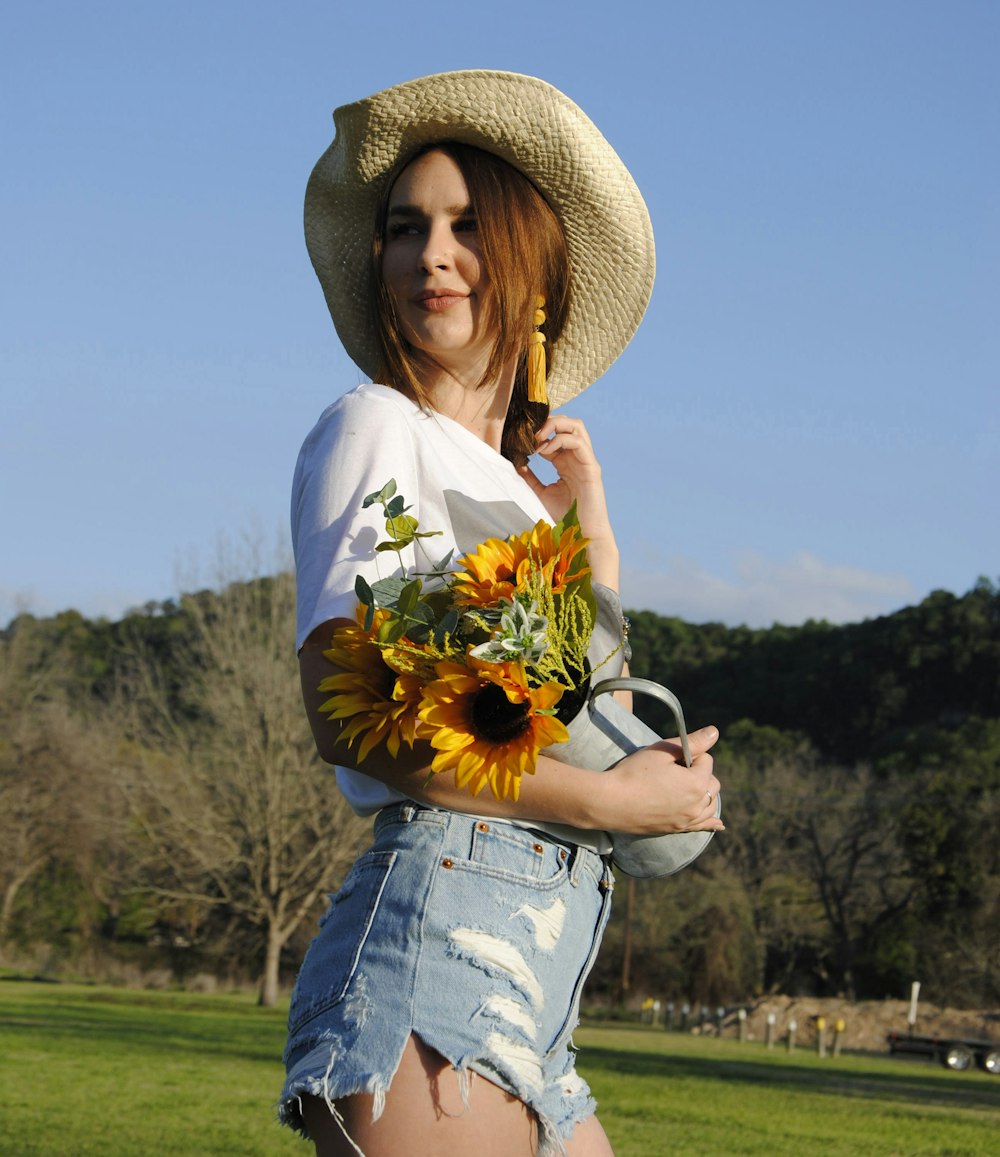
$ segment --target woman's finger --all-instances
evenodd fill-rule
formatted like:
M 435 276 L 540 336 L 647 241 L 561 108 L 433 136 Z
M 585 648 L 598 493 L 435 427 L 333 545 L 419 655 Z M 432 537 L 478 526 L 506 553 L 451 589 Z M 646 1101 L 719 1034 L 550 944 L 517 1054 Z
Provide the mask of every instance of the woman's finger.
M 593 459 L 593 451 L 590 442 L 575 434 L 568 432 L 560 432 L 541 444 L 538 448 L 537 452 L 544 457 L 549 458 L 563 451 L 576 451 L 581 457 L 585 456 L 589 459 Z
M 712 748 L 719 738 L 719 731 L 715 726 L 710 725 L 691 732 L 688 736 L 689 748 L 694 763 Z M 653 745 L 671 753 L 678 763 L 683 763 L 683 750 L 678 736 L 660 741 Z
M 569 435 L 580 439 L 590 446 L 590 437 L 585 425 L 582 420 L 560 415 L 555 415 L 549 417 L 536 434 L 536 441 L 542 443 L 560 434 Z
M 689 744 L 693 758 L 711 749 L 719 739 L 719 729 L 713 725 L 708 725 L 689 733 Z
M 545 492 L 547 488 L 546 484 L 541 481 L 531 468 L 530 466 L 525 465 L 519 468 L 519 472 L 531 488 L 537 494 L 541 494 Z

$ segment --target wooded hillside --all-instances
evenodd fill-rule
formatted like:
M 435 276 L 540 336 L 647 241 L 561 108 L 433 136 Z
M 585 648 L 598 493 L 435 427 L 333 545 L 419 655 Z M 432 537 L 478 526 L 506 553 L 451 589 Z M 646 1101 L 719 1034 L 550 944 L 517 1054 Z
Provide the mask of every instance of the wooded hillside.
M 724 732 L 717 757 L 727 827 L 694 867 L 667 881 L 642 881 L 634 889 L 628 968 L 622 972 L 627 906 L 619 902 L 590 991 L 613 998 L 623 985 L 711 1004 L 738 1002 L 763 991 L 878 997 L 903 994 L 912 979 L 920 979 L 929 1000 L 980 1006 L 1000 1004 L 1000 591 L 982 579 L 962 598 L 941 591 L 896 614 L 845 626 L 817 623 L 760 630 L 688 623 L 642 611 L 632 615 L 633 672 L 667 684 L 681 697 L 690 727 L 714 721 Z M 262 999 L 270 1003 L 293 972 L 325 899 L 366 837 L 367 825 L 349 814 L 312 745 L 300 704 L 293 638 L 293 583 L 280 575 L 144 607 L 118 622 L 90 621 L 71 611 L 45 620 L 21 615 L 0 636 L 0 961 L 45 972 L 140 980 L 260 978 Z M 637 703 L 637 711 L 666 735 L 671 730 L 654 703 Z

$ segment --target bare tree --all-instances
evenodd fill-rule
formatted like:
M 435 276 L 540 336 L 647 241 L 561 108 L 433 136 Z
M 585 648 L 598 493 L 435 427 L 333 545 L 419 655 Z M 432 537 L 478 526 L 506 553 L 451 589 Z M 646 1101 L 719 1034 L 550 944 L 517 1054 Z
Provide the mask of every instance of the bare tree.
M 120 771 L 147 843 L 146 876 L 163 898 L 204 909 L 216 909 L 261 933 L 263 944 L 259 1002 L 269 1006 L 278 998 L 281 951 L 308 917 L 316 914 L 318 898 L 336 885 L 364 837 L 368 825 L 354 817 L 337 788 L 331 772 L 317 757 L 303 710 L 294 655 L 294 580 L 285 572 L 275 577 L 231 584 L 220 593 L 185 596 L 181 605 L 191 624 L 191 644 L 182 659 L 180 687 L 167 687 L 155 656 L 136 651 L 122 702 L 131 718 L 134 744 Z
M 66 722 L 64 706 L 53 698 L 50 666 L 39 660 L 36 634 L 32 618 L 22 615 L 0 639 L 0 848 L 0 944 L 7 938 L 17 900 L 23 889 L 43 870 L 65 841 L 67 770 L 62 758 L 66 747 L 59 742 L 60 725 Z
M 851 768 L 825 767 L 821 782 L 799 792 L 788 812 L 789 827 L 799 838 L 799 858 L 807 878 L 812 882 L 830 933 L 836 975 L 850 997 L 855 996 L 855 967 L 860 952 L 871 944 L 881 927 L 904 912 L 919 888 L 911 873 L 901 842 L 897 823 L 899 796 L 878 779 L 866 764 Z
M 821 948 L 827 932 L 810 878 L 804 873 L 797 849 L 798 837 L 789 827 L 788 807 L 809 787 L 804 770 L 817 764 L 815 753 L 805 740 L 744 722 L 733 726 L 721 759 L 724 770 L 723 804 L 727 825 L 721 852 L 726 872 L 744 892 L 754 928 L 754 990 L 783 990 L 804 958 L 813 958 Z
M 857 960 L 883 928 L 902 913 L 918 891 L 899 834 L 900 786 L 882 780 L 866 764 L 847 767 L 823 761 L 806 741 L 758 727 L 743 737 L 745 744 L 731 763 L 727 857 L 750 896 L 760 940 L 792 972 L 798 958 L 806 957 L 837 986 L 853 993 Z M 777 976 L 778 985 L 789 978 Z

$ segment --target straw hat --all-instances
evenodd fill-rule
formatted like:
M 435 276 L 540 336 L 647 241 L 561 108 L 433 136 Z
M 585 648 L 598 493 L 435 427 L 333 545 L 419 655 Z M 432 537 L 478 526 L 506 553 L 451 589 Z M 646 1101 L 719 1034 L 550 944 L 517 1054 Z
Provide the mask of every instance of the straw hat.
M 543 80 L 510 72 L 471 70 L 432 75 L 404 83 L 335 110 L 336 139 L 316 164 L 307 186 L 304 217 L 307 246 L 338 333 L 350 357 L 371 377 L 377 362 L 372 319 L 369 312 L 370 247 L 378 198 L 387 179 L 406 158 L 435 141 L 454 140 L 497 154 L 524 173 L 545 196 L 562 223 L 571 260 L 571 306 L 548 381 L 549 404 L 554 408 L 575 396 L 603 374 L 627 346 L 645 312 L 655 276 L 654 242 L 647 208 L 631 175 L 603 135 L 574 102 Z

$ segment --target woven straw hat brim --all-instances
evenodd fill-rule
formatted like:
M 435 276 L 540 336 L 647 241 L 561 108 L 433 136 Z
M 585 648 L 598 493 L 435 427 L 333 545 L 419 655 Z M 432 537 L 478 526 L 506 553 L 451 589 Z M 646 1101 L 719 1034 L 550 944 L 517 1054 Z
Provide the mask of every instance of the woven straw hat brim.
M 598 129 L 573 101 L 543 80 L 510 72 L 470 70 L 433 75 L 404 83 L 334 111 L 336 138 L 315 166 L 307 186 L 304 217 L 307 246 L 339 336 L 350 357 L 371 377 L 376 371 L 377 359 L 370 305 L 370 249 L 378 200 L 385 182 L 402 161 L 431 143 L 448 140 L 470 144 L 495 154 L 521 170 L 549 201 L 564 229 L 571 265 L 571 305 L 564 331 L 555 346 L 548 390 L 551 407 L 562 405 L 600 377 L 628 345 L 647 307 L 655 274 L 654 240 L 647 207 L 627 168 Z

